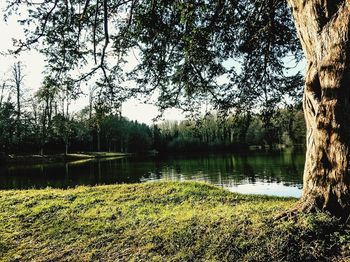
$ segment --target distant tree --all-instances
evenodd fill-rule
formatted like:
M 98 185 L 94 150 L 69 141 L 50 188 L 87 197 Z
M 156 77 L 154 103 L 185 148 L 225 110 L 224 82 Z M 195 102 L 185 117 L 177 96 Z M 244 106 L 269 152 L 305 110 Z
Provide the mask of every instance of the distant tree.
M 90 110 L 89 106 L 87 106 L 75 114 L 75 116 L 72 120 L 73 137 L 72 140 L 73 147 L 75 150 L 86 151 L 92 151 L 93 149 L 93 134 L 91 121 L 90 114 Z
M 260 146 L 264 146 L 264 129 L 262 120 L 258 117 L 257 116 L 253 116 L 251 122 L 247 131 L 246 140 L 247 144 L 256 146 L 256 145 Z
M 24 65 L 19 61 L 15 63 L 14 63 L 11 68 L 11 77 L 9 80 L 11 84 L 15 91 L 16 95 L 17 118 L 17 128 L 16 132 L 17 138 L 19 138 L 21 134 L 20 126 L 21 126 L 22 101 L 23 91 L 23 83 L 25 75 L 24 72 Z
M 104 135 L 105 140 L 107 145 L 108 151 L 112 151 L 112 149 L 117 152 L 117 148 L 122 152 L 124 152 L 127 147 L 127 143 L 129 134 L 128 121 L 118 115 L 109 115 L 104 118 L 101 125 L 101 130 Z
M 289 106 L 285 108 L 280 108 L 277 112 L 273 120 L 273 125 L 276 129 L 279 134 L 280 138 L 279 139 L 283 144 L 291 146 L 296 145 L 305 145 L 305 138 L 306 128 L 305 121 L 303 115 L 302 109 L 299 104 L 294 106 Z
M 1 147 L 0 151 L 7 152 L 10 150 L 10 147 L 13 141 L 13 135 L 16 128 L 16 119 L 17 113 L 14 104 L 10 102 L 4 102 L 0 107 L 0 143 Z
M 100 99 L 96 101 L 94 105 L 95 113 L 94 121 L 95 123 L 97 138 L 97 152 L 100 152 L 101 150 L 101 126 L 103 121 L 105 117 L 108 112 L 108 108 L 106 107 L 101 99 Z
M 0 107 L 2 106 L 5 94 L 4 95 L 6 85 L 6 81 L 4 81 L 1 85 L 0 89 L 1 87 L 0 100 Z
M 67 155 L 69 150 L 69 145 L 72 138 L 73 133 L 73 129 L 71 119 L 68 118 L 68 117 L 61 114 L 58 114 L 52 117 L 52 130 L 53 136 L 55 136 L 64 143 L 64 154 Z
M 38 108 L 35 104 L 35 109 L 37 116 L 36 118 L 38 122 L 38 133 L 37 131 L 40 147 L 40 154 L 43 155 L 44 153 L 44 147 L 49 137 L 52 130 L 52 117 L 53 119 L 55 100 L 57 99 L 59 92 L 59 87 L 54 79 L 49 77 L 45 77 L 42 85 L 35 95 L 35 99 L 38 103 Z
M 152 144 L 152 140 L 151 133 L 150 129 L 144 124 L 140 124 L 136 121 L 137 122 L 132 122 L 130 130 L 129 141 L 128 140 L 129 146 L 129 150 L 132 152 L 143 152 L 149 150 Z
M 162 135 L 161 130 L 158 126 L 158 125 L 154 124 L 152 128 L 153 129 L 153 133 L 152 135 L 153 139 L 153 143 L 152 148 L 157 150 L 158 151 L 165 151 L 166 144 L 165 139 Z

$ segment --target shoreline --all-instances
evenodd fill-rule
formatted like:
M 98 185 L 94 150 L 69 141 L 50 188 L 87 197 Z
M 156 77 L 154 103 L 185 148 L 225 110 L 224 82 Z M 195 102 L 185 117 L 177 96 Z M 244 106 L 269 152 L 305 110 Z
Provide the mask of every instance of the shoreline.
M 105 152 L 79 152 L 77 153 L 73 153 L 65 155 L 66 154 L 42 155 L 15 155 L 11 154 L 7 155 L 4 154 L 0 155 L 0 163 L 7 165 L 16 164 L 28 164 L 57 163 L 61 163 L 72 162 L 81 160 L 96 159 L 110 158 L 119 157 L 126 157 L 132 155 L 132 154 L 116 152 L 115 153 Z

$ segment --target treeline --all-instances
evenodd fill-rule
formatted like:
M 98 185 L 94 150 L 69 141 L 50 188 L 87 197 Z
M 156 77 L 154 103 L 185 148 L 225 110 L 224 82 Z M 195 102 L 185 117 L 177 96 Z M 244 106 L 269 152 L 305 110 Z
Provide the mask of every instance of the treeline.
M 152 148 L 152 130 L 146 125 L 128 120 L 120 115 L 120 102 L 116 96 L 107 91 L 105 86 L 98 83 L 89 90 L 89 102 L 86 108 L 77 113 L 72 112 L 71 105 L 82 93 L 77 84 L 68 77 L 64 82 L 58 82 L 50 77 L 46 77 L 37 92 L 31 92 L 24 88 L 24 66 L 19 62 L 11 67 L 9 80 L 4 81 L 0 87 L 0 153 L 31 154 L 51 154 L 84 151 L 142 152 Z
M 68 77 L 65 81 L 59 83 L 54 79 L 47 76 L 38 90 L 32 93 L 24 88 L 24 66 L 19 62 L 12 66 L 9 80 L 5 81 L 0 87 L 0 153 L 31 154 L 50 154 L 88 151 L 130 152 L 143 152 L 151 150 L 162 152 L 186 152 L 218 150 L 236 150 L 245 149 L 251 146 L 257 146 L 263 148 L 275 148 L 281 145 L 288 146 L 303 145 L 305 140 L 305 125 L 301 105 L 291 106 L 284 108 L 265 111 L 261 114 L 248 112 L 226 117 L 220 117 L 214 113 L 210 113 L 199 119 L 176 122 L 167 121 L 150 127 L 146 125 L 131 121 L 121 116 L 121 100 L 114 91 L 102 83 L 97 82 L 89 91 L 89 103 L 84 109 L 77 113 L 72 112 L 71 105 L 82 93 L 78 84 Z
M 159 125 L 154 127 L 154 145 L 157 150 L 165 152 L 184 152 L 195 151 L 200 152 L 214 150 L 238 150 L 247 149 L 251 146 L 263 149 L 275 149 L 281 147 L 303 146 L 305 143 L 305 134 L 306 130 L 304 118 L 301 106 L 296 106 L 276 110 L 267 125 L 264 121 L 264 117 L 258 114 L 246 113 L 233 117 L 229 117 L 222 119 L 214 114 L 209 114 L 198 121 L 187 120 L 179 122 L 171 122 L 167 121 Z
M 305 124 L 301 104 L 280 109 L 273 103 L 267 103 L 260 113 L 247 112 L 224 117 L 220 117 L 214 113 L 210 113 L 199 119 L 176 122 L 166 121 L 158 125 L 150 126 L 131 121 L 121 116 L 121 103 L 123 99 L 106 84 L 98 81 L 89 88 L 89 102 L 85 108 L 77 113 L 72 112 L 71 104 L 82 94 L 78 83 L 68 77 L 64 81 L 58 82 L 54 77 L 46 76 L 36 92 L 30 92 L 24 86 L 24 65 L 20 62 L 16 62 L 11 68 L 9 78 L 0 85 L 0 153 L 31 154 L 49 154 L 77 152 L 85 151 L 96 152 L 103 151 L 132 153 L 153 150 L 160 152 L 186 152 L 218 150 L 238 150 L 254 146 L 273 149 L 281 145 L 286 146 L 303 145 L 305 138 Z
M 58 108 L 57 103 L 50 103 L 49 99 L 39 99 L 36 95 L 32 102 L 32 110 L 23 110 L 19 117 L 17 104 L 8 99 L 6 102 L 0 101 L 0 152 L 11 153 L 35 153 L 46 154 L 75 152 L 82 151 L 137 152 L 143 152 L 154 149 L 160 152 L 187 152 L 217 150 L 237 150 L 246 149 L 250 146 L 257 146 L 261 148 L 276 148 L 281 145 L 288 146 L 303 145 L 305 140 L 305 126 L 303 113 L 300 107 L 293 107 L 277 110 L 267 125 L 261 115 L 257 114 L 247 113 L 229 117 L 223 119 L 214 114 L 208 114 L 199 120 L 169 121 L 150 127 L 144 124 L 128 120 L 117 113 L 99 111 L 100 107 L 88 107 L 75 114 L 66 114 Z
M 106 151 L 123 152 L 141 152 L 151 149 L 153 145 L 151 128 L 146 125 L 131 121 L 121 116 L 121 100 L 111 87 L 98 81 L 89 88 L 89 103 L 84 109 L 77 113 L 73 112 L 71 106 L 83 93 L 78 83 L 67 76 L 65 80 L 59 82 L 51 76 L 46 76 L 38 90 L 34 93 L 25 88 L 24 82 L 25 76 L 25 67 L 21 62 L 17 62 L 10 69 L 8 77 L 0 86 L 0 153 L 31 154 L 51 154 L 87 151 L 94 152 Z
M 67 119 L 61 112 L 54 111 L 52 115 L 45 120 L 43 111 L 36 111 L 26 112 L 18 121 L 15 106 L 12 102 L 5 102 L 0 105 L 0 152 L 23 154 L 50 154 L 86 151 L 131 152 L 137 152 L 146 151 L 152 148 L 152 132 L 151 128 L 144 124 L 129 120 L 117 114 L 109 114 L 99 120 L 97 114 L 90 115 L 89 110 L 85 109 Z
M 250 146 L 255 146 L 261 148 L 276 148 L 282 145 L 287 146 L 303 145 L 305 140 L 305 125 L 303 113 L 300 106 L 278 109 L 270 120 L 268 124 L 264 123 L 264 119 L 262 115 L 250 113 L 245 113 L 234 117 L 230 116 L 223 119 L 214 114 L 208 114 L 199 120 L 171 121 L 165 121 L 158 125 L 150 126 L 129 120 L 116 113 L 100 110 L 99 106 L 88 107 L 75 114 L 66 114 L 58 108 L 57 103 L 50 103 L 49 99 L 39 99 L 36 95 L 32 102 L 32 110 L 23 110 L 19 118 L 16 103 L 9 100 L 5 102 L 0 101 L 0 152 L 23 154 L 48 154 L 87 151 L 130 152 L 143 152 L 151 150 L 170 153 L 177 152 L 200 152 L 214 150 L 237 150 L 246 149 Z

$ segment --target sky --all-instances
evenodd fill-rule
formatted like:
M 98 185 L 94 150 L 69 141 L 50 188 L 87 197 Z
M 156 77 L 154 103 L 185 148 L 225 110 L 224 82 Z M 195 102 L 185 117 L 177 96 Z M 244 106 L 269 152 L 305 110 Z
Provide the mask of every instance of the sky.
M 0 42 L 0 81 L 1 83 L 10 77 L 10 67 L 17 61 L 23 62 L 25 66 L 25 73 L 24 85 L 25 89 L 34 92 L 39 88 L 43 79 L 43 74 L 45 62 L 44 61 L 45 57 L 36 51 L 23 52 L 19 56 L 15 57 L 11 55 L 4 55 L 7 51 L 13 47 L 12 38 L 20 38 L 24 35 L 20 25 L 17 22 L 17 17 L 12 16 L 7 23 L 3 21 L 0 22 L 1 41 Z M 156 106 L 149 104 L 145 104 L 136 99 L 131 99 L 122 104 L 122 115 L 131 120 L 135 120 L 151 125 L 155 117 L 159 115 L 159 112 Z M 164 119 L 171 120 L 181 120 L 186 119 L 180 110 L 170 109 L 164 113 Z M 87 89 L 85 94 L 72 104 L 72 111 L 78 111 L 88 104 Z M 2 19 L 5 13 L 3 12 L 6 2 L 5 0 L 0 0 L 0 9 Z

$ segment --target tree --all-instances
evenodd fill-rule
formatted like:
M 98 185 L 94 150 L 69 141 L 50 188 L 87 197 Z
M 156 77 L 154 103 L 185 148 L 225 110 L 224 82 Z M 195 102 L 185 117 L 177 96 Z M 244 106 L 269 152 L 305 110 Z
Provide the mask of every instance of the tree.
M 15 126 L 16 122 L 15 118 L 16 114 L 15 106 L 10 102 L 4 102 L 0 107 L 0 133 L 1 135 L 0 140 L 0 144 L 1 148 L 0 151 L 4 152 L 8 152 L 13 139 L 13 134 L 15 130 Z
M 20 135 L 20 127 L 21 121 L 22 105 L 21 100 L 22 102 L 23 83 L 25 75 L 23 74 L 24 68 L 23 64 L 19 61 L 12 65 L 11 70 L 12 77 L 10 80 L 14 89 L 15 89 L 16 96 L 17 116 L 17 127 L 16 134 L 18 138 Z
M 6 85 L 6 81 L 4 81 L 1 86 L 0 102 L 0 108 L 2 106 L 3 102 L 5 89 Z
M 55 135 L 61 140 L 62 140 L 65 146 L 64 154 L 66 155 L 68 154 L 69 146 L 70 141 L 72 136 L 72 121 L 68 117 L 61 114 L 56 114 L 52 119 L 52 126 L 54 135 Z
M 62 113 L 61 117 L 57 118 L 60 120 L 58 122 L 60 127 L 59 129 L 61 133 L 61 136 L 65 145 L 65 147 L 64 154 L 67 155 L 68 153 L 69 148 L 69 144 L 72 132 L 71 127 L 71 117 L 69 109 L 71 101 L 71 100 L 75 100 L 79 97 L 80 93 L 80 91 L 76 86 L 76 85 L 72 79 L 68 77 L 67 76 L 65 80 L 60 86 L 61 91 L 62 109 Z
M 49 77 L 45 77 L 42 85 L 36 94 L 36 101 L 38 104 L 38 108 L 34 110 L 37 111 L 37 124 L 38 128 L 37 132 L 40 148 L 40 154 L 43 155 L 44 153 L 44 147 L 51 133 L 52 125 L 52 120 L 54 112 L 54 104 L 59 92 L 58 86 L 55 80 Z
M 293 13 L 296 26 L 308 64 L 305 78 L 304 99 L 304 109 L 307 128 L 307 149 L 304 173 L 304 186 L 301 207 L 304 211 L 319 208 L 329 211 L 334 214 L 342 216 L 349 216 L 350 212 L 349 149 L 350 143 L 350 131 L 349 127 L 350 115 L 349 101 L 350 97 L 349 80 L 350 73 L 349 68 L 349 39 L 348 34 L 350 27 L 350 9 L 348 1 L 318 1 L 314 0 L 306 1 L 289 0 Z
M 300 47 L 287 1 L 271 0 L 207 1 L 203 0 L 165 1 L 128 0 L 124 1 L 68 1 L 51 0 L 35 4 L 29 1 L 16 1 L 9 5 L 8 12 L 18 11 L 18 4 L 25 3 L 30 11 L 30 17 L 22 20 L 23 24 L 36 25 L 27 30 L 27 40 L 17 42 L 17 52 L 39 42 L 41 50 L 50 50 L 46 54 L 52 67 L 63 67 L 68 59 L 74 62 L 69 64 L 70 70 L 79 67 L 79 62 L 93 58 L 95 65 L 90 72 L 80 76 L 78 80 L 85 79 L 100 70 L 106 79 L 123 65 L 123 58 L 135 49 L 139 52 L 140 62 L 129 75 L 139 85 L 131 93 L 159 94 L 157 105 L 162 109 L 173 106 L 195 111 L 204 99 L 219 109 L 233 112 L 258 107 L 267 109 L 265 118 L 269 121 L 270 110 L 287 96 L 292 98 L 297 95 L 301 80 L 301 74 L 293 74 L 286 69 L 285 61 L 292 56 L 297 63 L 302 57 Z M 308 65 L 304 95 L 304 108 L 307 126 L 307 157 L 304 176 L 304 191 L 299 210 L 310 211 L 317 209 L 327 210 L 336 215 L 346 216 L 350 214 L 350 182 L 348 177 L 349 149 L 349 87 L 348 35 L 350 14 L 347 0 L 287 0 L 292 8 L 294 19 Z M 108 50 L 118 58 L 108 61 Z M 111 87 L 112 81 L 107 80 L 104 84 Z M 108 29 L 111 22 L 115 27 L 113 31 Z M 223 76 L 227 81 L 219 82 Z
M 22 66 L 21 62 L 16 62 L 12 67 L 12 79 L 11 79 L 15 88 L 16 94 L 17 111 L 17 115 L 18 121 L 19 121 L 21 114 L 21 98 L 22 86 L 24 78 L 23 71 L 23 64 Z

